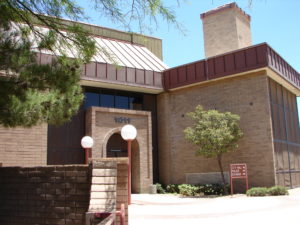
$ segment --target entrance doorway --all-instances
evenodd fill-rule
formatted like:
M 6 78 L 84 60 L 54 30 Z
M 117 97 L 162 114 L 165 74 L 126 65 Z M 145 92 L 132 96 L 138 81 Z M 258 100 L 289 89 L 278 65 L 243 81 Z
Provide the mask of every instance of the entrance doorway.
M 115 157 L 127 157 L 127 142 L 121 137 L 120 133 L 114 133 L 109 139 L 107 143 L 107 150 L 106 155 L 108 158 Z
M 131 164 L 131 168 L 132 180 L 131 181 L 132 193 L 139 193 L 140 191 L 140 156 L 139 145 L 137 140 L 133 140 L 135 141 L 132 141 L 131 150 L 131 160 L 132 160 Z M 107 158 L 124 157 L 128 157 L 127 146 L 127 142 L 121 137 L 120 133 L 115 133 L 111 135 L 111 136 L 108 140 L 106 147 L 106 154 Z

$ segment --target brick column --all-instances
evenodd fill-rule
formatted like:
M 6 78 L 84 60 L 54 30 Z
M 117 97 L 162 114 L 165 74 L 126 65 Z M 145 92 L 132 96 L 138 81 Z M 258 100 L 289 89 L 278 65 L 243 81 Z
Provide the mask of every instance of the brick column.
M 91 164 L 92 168 L 91 188 L 90 201 L 89 209 L 86 216 L 86 224 L 89 224 L 95 213 L 115 213 L 116 211 L 121 209 L 121 204 L 125 205 L 125 211 L 126 220 L 125 224 L 128 224 L 128 206 L 127 197 L 128 193 L 127 170 L 128 158 L 102 158 L 100 159 L 94 159 Z M 120 218 L 116 216 L 116 225 L 120 224 Z

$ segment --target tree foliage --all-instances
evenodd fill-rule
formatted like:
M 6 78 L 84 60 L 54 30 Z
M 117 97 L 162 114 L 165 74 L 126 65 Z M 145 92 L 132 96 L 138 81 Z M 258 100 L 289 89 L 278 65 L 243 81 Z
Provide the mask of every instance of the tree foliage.
M 0 119 L 0 124 L 8 127 L 23 126 L 28 127 L 45 122 L 58 125 L 68 121 L 78 111 L 83 99 L 82 91 L 79 82 L 82 64 L 89 62 L 94 55 L 99 51 L 92 37 L 77 23 L 67 23 L 59 18 L 63 17 L 76 21 L 86 18 L 84 11 L 72 0 L 1 0 L 0 5 Z M 177 24 L 174 14 L 159 0 L 130 0 L 126 1 L 110 0 L 90 0 L 93 5 L 100 13 L 130 29 L 132 23 L 137 20 L 141 29 L 146 17 L 153 21 L 157 16 L 161 16 L 170 23 Z M 37 57 L 40 52 L 54 56 L 50 64 L 42 64 L 37 61 Z M 73 57 L 69 58 L 71 53 Z
M 126 29 L 131 32 L 133 27 L 137 25 L 139 32 L 143 32 L 146 30 L 152 30 L 150 26 L 158 27 L 160 19 L 164 19 L 167 23 L 173 25 L 178 29 L 182 31 L 184 30 L 182 25 L 177 21 L 175 13 L 170 6 L 166 6 L 163 0 L 129 0 L 125 1 L 115 0 L 92 0 L 95 4 L 96 10 L 103 12 L 105 16 L 114 22 L 122 25 Z M 172 3 L 176 2 L 179 7 L 182 0 L 171 1 Z
M 223 113 L 216 110 L 205 110 L 200 105 L 196 107 L 194 112 L 186 113 L 194 122 L 193 126 L 188 127 L 184 130 L 185 138 L 190 142 L 197 146 L 196 154 L 199 155 L 210 158 L 213 157 L 217 157 L 217 158 L 221 173 L 224 185 L 225 183 L 221 159 L 223 154 L 235 150 L 238 146 L 237 141 L 244 135 L 239 127 L 240 116 L 227 112 Z

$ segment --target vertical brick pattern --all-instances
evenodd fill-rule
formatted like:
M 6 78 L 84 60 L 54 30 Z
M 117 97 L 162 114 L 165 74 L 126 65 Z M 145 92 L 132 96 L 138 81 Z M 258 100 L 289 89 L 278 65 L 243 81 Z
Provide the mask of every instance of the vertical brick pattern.
M 0 162 L 5 166 L 41 166 L 47 164 L 47 124 L 37 126 L 30 128 L 24 128 L 20 127 L 14 128 L 5 128 L 0 125 Z
M 41 225 L 82 225 L 85 221 L 85 214 L 87 211 L 89 203 L 90 178 L 88 166 L 69 165 L 71 166 L 54 166 L 25 168 L 17 167 L 0 167 L 0 225 L 7 225 L 37 224 Z
M 274 140 L 274 153 L 276 173 L 276 184 L 278 185 L 285 186 L 290 188 L 300 186 L 300 134 L 298 113 L 296 96 L 291 92 L 275 81 L 269 79 L 270 93 L 270 97 L 272 113 L 273 130 Z
M 245 136 L 239 141 L 239 147 L 236 152 L 224 154 L 223 161 L 224 170 L 228 172 L 230 163 L 247 163 L 248 167 L 250 186 L 271 186 L 275 184 L 275 176 L 272 137 L 271 115 L 267 76 L 261 73 L 256 73 L 233 78 L 226 79 L 192 87 L 179 89 L 168 93 L 163 93 L 158 96 L 158 134 L 160 138 L 159 142 L 160 172 L 160 181 L 164 183 L 186 183 L 186 174 L 191 173 L 200 173 L 219 172 L 219 167 L 215 158 L 209 159 L 195 155 L 196 147 L 185 140 L 183 130 L 188 126 L 192 125 L 193 121 L 185 115 L 188 112 L 193 111 L 197 105 L 202 105 L 206 109 L 216 109 L 222 111 L 229 111 L 241 116 L 240 125 Z

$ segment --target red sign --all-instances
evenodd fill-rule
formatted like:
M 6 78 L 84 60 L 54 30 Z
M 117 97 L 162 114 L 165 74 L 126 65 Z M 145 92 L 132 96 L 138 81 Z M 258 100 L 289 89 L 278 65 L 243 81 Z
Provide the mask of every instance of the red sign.
M 242 164 L 230 164 L 230 174 L 231 190 L 231 194 L 233 194 L 233 179 L 245 179 L 246 181 L 246 190 L 248 190 L 248 180 L 247 169 L 247 165 L 244 163 L 240 163 Z
M 246 164 L 231 164 L 230 167 L 231 178 L 246 178 L 247 176 L 247 168 Z

